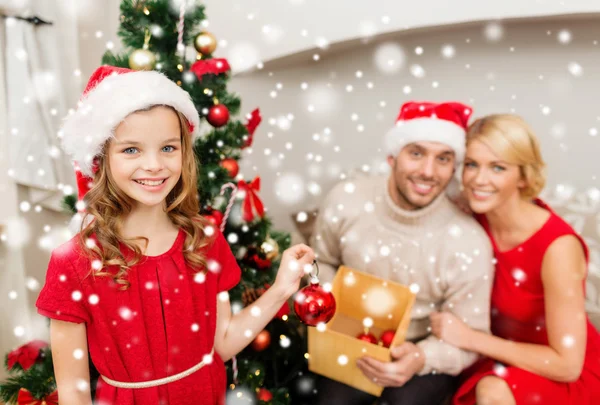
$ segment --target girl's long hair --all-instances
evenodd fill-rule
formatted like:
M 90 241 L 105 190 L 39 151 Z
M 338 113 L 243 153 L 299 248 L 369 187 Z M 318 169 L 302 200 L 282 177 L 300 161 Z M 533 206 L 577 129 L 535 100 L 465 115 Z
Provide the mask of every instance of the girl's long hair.
M 118 188 L 110 173 L 110 165 L 106 153 L 110 140 L 104 145 L 104 153 L 97 157 L 98 170 L 94 176 L 92 188 L 85 195 L 86 212 L 83 218 L 80 234 L 81 245 L 92 258 L 100 262 L 92 263 L 91 274 L 98 276 L 110 276 L 124 290 L 130 286 L 127 277 L 129 267 L 139 263 L 142 258 L 142 251 L 134 241 L 144 240 L 147 246 L 148 241 L 147 237 L 124 238 L 122 231 L 123 220 L 132 210 L 135 202 Z M 196 272 L 204 272 L 206 268 L 206 258 L 202 253 L 209 242 L 209 236 L 205 234 L 204 229 L 210 223 L 199 214 L 199 203 L 197 189 L 198 170 L 193 149 L 193 142 L 188 127 L 188 122 L 183 114 L 169 106 L 155 105 L 140 111 L 147 111 L 157 107 L 168 107 L 178 115 L 180 128 L 182 149 L 182 170 L 180 179 L 166 198 L 166 212 L 172 223 L 182 229 L 186 235 L 183 253 L 187 264 Z M 133 257 L 125 257 L 121 250 L 121 244 L 133 252 Z M 108 272 L 108 266 L 118 266 L 118 272 Z

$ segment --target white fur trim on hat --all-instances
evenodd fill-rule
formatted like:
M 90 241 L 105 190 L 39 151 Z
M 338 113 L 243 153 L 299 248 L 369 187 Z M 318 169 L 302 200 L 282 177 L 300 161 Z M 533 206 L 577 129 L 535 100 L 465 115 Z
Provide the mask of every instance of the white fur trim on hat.
M 441 119 L 427 117 L 425 118 L 416 118 L 404 121 L 400 121 L 390 130 L 385 134 L 384 143 L 385 153 L 389 156 L 397 156 L 401 149 L 408 144 L 421 141 L 424 142 L 437 142 L 445 144 L 449 146 L 454 150 L 456 158 L 456 162 L 459 163 L 463 161 L 466 145 L 465 130 L 458 125 L 450 121 Z
M 130 113 L 155 105 L 165 105 L 170 106 L 183 114 L 194 128 L 194 134 L 198 130 L 200 120 L 194 104 L 189 94 L 164 75 L 155 71 L 136 71 L 127 73 L 111 75 L 105 78 L 82 99 L 74 113 L 66 117 L 62 130 L 62 144 L 64 149 L 79 164 L 82 173 L 93 178 L 92 166 L 94 157 L 100 154 L 106 141 L 114 136 L 114 130 Z

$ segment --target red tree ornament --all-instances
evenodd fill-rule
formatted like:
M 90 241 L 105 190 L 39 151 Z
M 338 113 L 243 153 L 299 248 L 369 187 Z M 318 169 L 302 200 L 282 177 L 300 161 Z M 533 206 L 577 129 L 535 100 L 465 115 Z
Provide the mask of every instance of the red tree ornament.
M 33 397 L 33 396 L 26 388 L 21 388 L 18 393 L 17 401 L 17 405 L 59 405 L 58 398 L 58 394 L 56 390 L 43 398 L 39 400 Z
M 374 335 L 369 332 L 370 329 L 373 325 L 373 321 L 371 318 L 367 317 L 363 320 L 363 326 L 365 327 L 364 332 L 358 335 L 357 334 L 357 339 L 373 344 L 377 344 L 377 339 Z
M 336 306 L 336 302 L 332 293 L 324 290 L 319 284 L 318 278 L 312 276 L 311 284 L 305 287 L 298 292 L 294 300 L 294 308 L 297 315 L 302 322 L 309 326 L 315 326 L 321 322 L 326 323 L 330 321 L 335 314 Z
M 190 69 L 197 77 L 200 82 L 205 74 L 211 74 L 216 75 L 225 73 L 230 70 L 230 66 L 227 60 L 222 58 L 215 58 L 211 59 L 202 59 L 197 61 L 192 65 Z
M 225 105 L 221 104 L 218 104 L 211 107 L 207 115 L 207 119 L 209 123 L 213 126 L 217 128 L 223 126 L 228 123 L 229 117 L 229 111 Z
M 251 346 L 254 350 L 258 352 L 263 351 L 268 348 L 271 342 L 271 336 L 268 330 L 262 330 L 256 337 L 253 341 L 252 340 Z
M 221 226 L 224 216 L 222 212 L 218 210 L 209 209 L 205 216 L 210 222 L 218 228 Z
M 260 388 L 257 394 L 257 398 L 258 400 L 267 402 L 272 400 L 274 398 L 273 397 L 272 393 L 268 390 L 264 388 Z
M 226 158 L 222 160 L 221 160 L 219 164 L 222 167 L 227 170 L 228 173 L 231 178 L 235 178 L 239 172 L 239 167 L 238 163 L 235 159 L 231 158 Z
M 25 344 L 10 352 L 7 357 L 7 369 L 10 371 L 17 362 L 24 370 L 27 370 L 36 363 L 40 356 L 40 351 L 44 348 L 48 346 L 48 343 L 40 340 L 34 340 L 26 344 Z
M 362 333 L 356 336 L 360 340 L 373 344 L 377 344 L 377 339 L 373 334 L 369 333 Z
M 260 114 L 260 110 L 257 108 L 247 115 L 247 122 L 245 125 L 248 132 L 247 138 L 246 138 L 242 149 L 246 148 L 251 146 L 253 142 L 253 137 L 257 127 L 261 123 L 262 119 Z
M 396 332 L 395 330 L 385 330 L 380 337 L 380 341 L 381 345 L 387 348 L 391 346 L 393 340 Z

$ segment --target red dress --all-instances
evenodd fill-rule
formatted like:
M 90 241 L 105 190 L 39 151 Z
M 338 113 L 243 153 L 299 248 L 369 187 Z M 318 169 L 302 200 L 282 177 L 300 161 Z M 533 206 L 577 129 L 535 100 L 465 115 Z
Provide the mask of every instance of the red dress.
M 90 275 L 91 263 L 82 253 L 77 236 L 54 251 L 49 264 L 45 284 L 36 303 L 39 313 L 53 319 L 86 324 L 87 338 L 91 359 L 101 375 L 122 382 L 137 382 L 161 378 L 181 372 L 199 363 L 212 350 L 215 337 L 217 293 L 231 289 L 239 282 L 241 272 L 233 255 L 222 234 L 218 231 L 205 253 L 210 268 L 204 280 L 197 278 L 187 266 L 183 255 L 184 233 L 181 229 L 172 247 L 160 256 L 143 257 L 141 262 L 130 269 L 128 279 L 131 285 L 127 291 L 120 291 L 110 277 L 94 277 Z M 212 362 L 189 376 L 172 383 L 156 387 L 137 389 L 116 388 L 99 379 L 96 395 L 98 405 L 223 404 L 226 388 L 226 375 L 223 361 L 215 351 Z
M 478 217 L 491 240 L 497 262 L 491 300 L 491 325 L 493 334 L 507 340 L 544 345 L 549 345 L 545 321 L 544 291 L 541 276 L 542 261 L 546 250 L 557 238 L 566 235 L 574 235 L 580 240 L 584 248 L 587 260 L 588 252 L 585 243 L 565 221 L 558 216 L 541 200 L 536 200 L 537 204 L 551 213 L 546 223 L 532 236 L 519 246 L 504 252 L 499 251 L 484 216 Z M 501 364 L 489 358 L 483 359 L 463 373 L 464 382 L 453 398 L 453 405 L 475 405 L 475 386 L 485 376 L 492 375 L 503 378 L 510 388 L 518 405 L 534 404 L 539 405 L 585 405 L 600 404 L 600 335 L 588 319 L 587 324 L 587 342 L 584 366 L 580 377 L 577 381 L 570 383 L 556 382 L 516 367 Z

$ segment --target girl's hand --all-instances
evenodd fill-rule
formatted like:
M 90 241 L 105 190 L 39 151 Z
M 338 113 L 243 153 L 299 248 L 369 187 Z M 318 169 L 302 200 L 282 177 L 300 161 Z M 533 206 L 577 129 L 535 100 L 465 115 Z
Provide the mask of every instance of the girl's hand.
M 274 284 L 272 288 L 274 288 L 281 292 L 285 299 L 289 298 L 293 294 L 298 290 L 301 279 L 305 274 L 305 269 L 311 269 L 315 258 L 313 250 L 305 244 L 299 244 L 291 247 L 283 252 L 282 258 Z
M 430 315 L 430 317 L 432 332 L 435 336 L 447 343 L 462 349 L 468 349 L 472 331 L 472 329 L 456 316 L 448 312 L 435 312 Z

